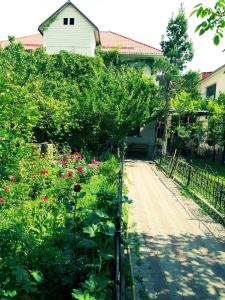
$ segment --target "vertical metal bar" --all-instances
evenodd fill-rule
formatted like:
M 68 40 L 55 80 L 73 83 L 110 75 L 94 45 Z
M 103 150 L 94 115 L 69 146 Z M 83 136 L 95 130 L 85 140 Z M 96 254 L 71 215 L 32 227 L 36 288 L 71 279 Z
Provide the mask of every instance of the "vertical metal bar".
M 122 262 L 121 241 L 121 225 L 122 207 L 123 187 L 123 174 L 124 154 L 124 149 L 119 149 L 120 164 L 120 168 L 118 182 L 118 196 L 117 209 L 115 221 L 115 299 L 118 300 L 122 300 Z

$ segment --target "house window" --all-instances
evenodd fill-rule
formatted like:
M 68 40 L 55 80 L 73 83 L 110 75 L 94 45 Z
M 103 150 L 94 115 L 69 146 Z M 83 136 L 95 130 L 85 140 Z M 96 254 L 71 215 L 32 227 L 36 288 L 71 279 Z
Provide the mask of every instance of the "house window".
M 68 18 L 64 18 L 64 25 L 68 25 Z
M 214 84 L 206 88 L 206 97 L 211 97 L 215 98 L 216 96 L 216 84 Z
M 74 23 L 74 18 L 70 18 L 70 25 L 74 25 L 75 21 Z

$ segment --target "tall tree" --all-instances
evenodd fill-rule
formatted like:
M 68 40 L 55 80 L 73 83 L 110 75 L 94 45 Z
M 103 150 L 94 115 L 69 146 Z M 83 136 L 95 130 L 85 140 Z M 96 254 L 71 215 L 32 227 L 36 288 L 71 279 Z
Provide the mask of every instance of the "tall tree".
M 169 59 L 170 63 L 182 71 L 186 66 L 187 62 L 192 60 L 194 54 L 193 51 L 193 46 L 191 41 L 188 36 L 187 29 L 188 31 L 188 21 L 186 17 L 183 5 L 181 5 L 177 16 L 172 16 L 169 21 L 166 32 L 166 36 L 163 36 L 160 44 L 163 52 L 165 56 Z
M 170 105 L 171 91 L 173 86 L 173 82 L 176 78 L 178 76 L 179 72 L 184 70 L 187 62 L 192 60 L 193 56 L 193 48 L 192 43 L 188 36 L 187 29 L 188 31 L 188 21 L 185 15 L 184 8 L 182 4 L 176 17 L 172 16 L 169 21 L 166 32 L 166 36 L 162 36 L 161 47 L 164 55 L 167 59 L 162 64 L 165 71 L 162 77 L 162 84 L 165 98 L 166 102 L 165 121 L 164 138 L 163 149 L 163 154 L 166 154 L 167 150 L 168 131 L 169 125 L 169 117 Z

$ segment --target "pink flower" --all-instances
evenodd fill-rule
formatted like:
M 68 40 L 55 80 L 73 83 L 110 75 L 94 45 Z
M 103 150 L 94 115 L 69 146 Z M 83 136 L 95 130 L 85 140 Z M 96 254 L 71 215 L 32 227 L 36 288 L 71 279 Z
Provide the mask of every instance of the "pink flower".
M 48 174 L 48 170 L 41 170 L 40 173 L 41 175 L 45 175 Z
M 82 166 L 78 166 L 77 168 L 78 172 L 82 172 L 83 171 L 83 167 Z
M 50 199 L 46 196 L 41 198 L 43 199 L 42 200 L 46 202 Z
M 10 177 L 11 182 L 16 182 L 17 181 L 15 177 Z
M 96 158 L 94 157 L 91 161 L 92 163 L 96 163 Z
M 10 190 L 9 186 L 5 186 L 4 189 L 5 191 L 9 192 Z
M 0 198 L 0 203 L 3 203 L 7 201 L 3 198 Z

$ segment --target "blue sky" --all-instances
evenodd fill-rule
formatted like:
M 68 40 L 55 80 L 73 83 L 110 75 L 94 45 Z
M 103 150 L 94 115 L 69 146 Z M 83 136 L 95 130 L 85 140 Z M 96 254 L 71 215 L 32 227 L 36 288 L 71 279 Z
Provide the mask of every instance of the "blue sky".
M 177 13 L 181 2 L 184 2 L 187 15 L 189 15 L 192 9 L 201 0 L 138 0 L 73 0 L 73 3 L 81 10 L 98 26 L 100 30 L 110 30 L 135 39 L 148 44 L 152 46 L 159 47 L 161 37 L 165 32 L 169 17 L 174 13 Z M 19 0 L 2 1 L 0 7 L 0 40 L 7 39 L 7 35 L 22 36 L 32 34 L 37 32 L 38 25 L 63 4 L 64 0 Z M 189 34 L 194 43 L 195 53 L 194 60 L 189 64 L 189 68 L 204 71 L 211 71 L 224 64 L 224 53 L 221 52 L 225 47 L 225 39 L 218 48 L 212 44 L 212 35 L 208 34 L 202 37 L 198 37 L 194 32 L 197 22 L 196 18 L 192 17 L 189 21 Z M 212 5 L 213 0 L 205 0 L 204 3 Z

